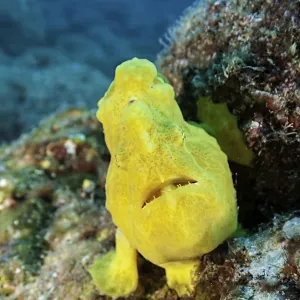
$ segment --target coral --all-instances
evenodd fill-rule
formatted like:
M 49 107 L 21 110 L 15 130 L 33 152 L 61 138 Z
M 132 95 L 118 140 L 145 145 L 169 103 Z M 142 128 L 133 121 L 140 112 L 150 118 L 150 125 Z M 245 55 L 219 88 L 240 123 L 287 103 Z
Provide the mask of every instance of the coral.
M 171 30 L 168 36 L 168 44 L 159 56 L 157 63 L 161 71 L 175 88 L 176 96 L 186 118 L 198 122 L 196 105 L 199 99 L 211 98 L 214 103 L 226 103 L 230 111 L 237 118 L 244 142 L 254 152 L 253 169 L 249 169 L 231 164 L 231 168 L 236 177 L 236 186 L 240 209 L 240 219 L 247 226 L 254 226 L 260 222 L 272 218 L 274 212 L 289 211 L 300 207 L 299 195 L 300 179 L 300 134 L 299 127 L 300 117 L 299 94 L 300 54 L 299 50 L 300 30 L 300 2 L 286 0 L 278 2 L 274 0 L 264 1 L 259 0 L 251 1 L 244 0 L 216 1 L 198 1 L 185 12 L 185 14 Z M 248 218 L 250 212 L 254 218 Z
M 155 66 L 147 60 L 134 58 L 119 65 L 116 70 L 115 79 L 104 96 L 100 101 L 97 116 L 104 126 L 105 140 L 112 157 L 108 171 L 106 186 L 106 206 L 118 228 L 116 236 L 116 250 L 107 254 L 95 263 L 91 271 L 96 284 L 105 294 L 116 296 L 124 296 L 135 290 L 137 283 L 136 251 L 140 253 L 151 262 L 165 268 L 168 285 L 176 290 L 179 296 L 192 294 L 197 276 L 198 261 L 197 257 L 214 249 L 235 231 L 237 224 L 237 211 L 235 193 L 226 155 L 222 152 L 215 139 L 209 135 L 202 129 L 186 123 L 174 98 L 173 88 L 158 75 Z
M 65 253 L 82 256 L 88 252 L 93 253 L 93 246 L 99 253 L 99 242 L 95 239 L 91 246 L 87 245 L 90 237 L 95 236 L 101 231 L 101 227 L 105 221 L 106 230 L 112 227 L 109 217 L 103 209 L 103 191 L 107 166 L 108 153 L 104 145 L 104 139 L 99 125 L 93 114 L 85 110 L 73 109 L 44 121 L 31 135 L 25 136 L 13 145 L 0 147 L 0 297 L 7 294 L 22 295 L 27 299 L 34 297 L 37 289 L 44 285 L 43 293 L 51 295 L 52 288 L 48 289 L 46 283 L 59 286 L 59 281 L 52 281 L 48 278 L 42 283 L 36 279 L 52 275 L 51 267 L 63 272 L 68 268 L 72 269 L 69 259 Z M 77 253 L 74 248 L 63 251 L 71 241 L 77 247 Z M 83 281 L 90 282 L 88 272 L 81 274 Z M 61 288 L 65 293 L 73 284 L 69 284 Z M 54 256 L 56 260 L 56 264 L 50 259 Z M 70 269 L 70 276 L 75 280 L 76 274 L 72 277 Z M 84 288 L 84 283 L 80 289 Z

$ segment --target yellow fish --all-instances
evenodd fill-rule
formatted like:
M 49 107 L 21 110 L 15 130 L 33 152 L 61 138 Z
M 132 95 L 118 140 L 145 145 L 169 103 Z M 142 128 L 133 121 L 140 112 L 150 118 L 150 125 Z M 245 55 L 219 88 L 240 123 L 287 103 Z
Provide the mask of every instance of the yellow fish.
M 102 99 L 98 103 L 99 107 L 97 117 L 103 125 L 106 143 L 111 154 L 111 159 L 106 182 L 106 206 L 112 216 L 113 221 L 118 228 L 116 234 L 116 248 L 94 262 L 90 272 L 96 285 L 107 295 L 118 297 L 128 295 L 136 289 L 138 283 L 137 252 L 151 262 L 165 269 L 169 287 L 175 289 L 179 296 L 192 294 L 198 279 L 199 257 L 213 250 L 237 229 L 237 211 L 236 196 L 226 155 L 220 148 L 215 138 L 211 136 L 203 129 L 187 123 L 184 119 L 174 97 L 174 89 L 158 74 L 154 65 L 147 60 L 134 58 L 121 64 L 117 67 L 114 80 Z

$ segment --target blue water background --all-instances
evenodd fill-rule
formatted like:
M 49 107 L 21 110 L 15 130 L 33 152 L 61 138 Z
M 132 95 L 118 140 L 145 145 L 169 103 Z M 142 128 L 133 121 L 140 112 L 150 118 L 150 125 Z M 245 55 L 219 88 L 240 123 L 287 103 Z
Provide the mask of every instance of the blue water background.
M 73 106 L 86 106 L 90 108 L 95 108 L 98 100 L 103 94 L 112 80 L 115 68 L 120 62 L 136 56 L 145 58 L 154 61 L 158 52 L 162 49 L 159 40 L 182 13 L 185 8 L 191 4 L 192 0 L 73 0 L 0 0 L 0 39 L 1 43 L 0 56 L 0 142 L 13 140 L 23 133 L 28 132 L 37 125 L 40 120 L 51 114 Z

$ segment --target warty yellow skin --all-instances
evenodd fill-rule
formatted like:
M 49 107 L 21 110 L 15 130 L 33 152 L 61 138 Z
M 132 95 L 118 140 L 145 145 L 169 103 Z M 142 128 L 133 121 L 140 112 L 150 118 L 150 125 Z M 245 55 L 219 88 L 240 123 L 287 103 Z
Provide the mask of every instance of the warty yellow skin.
M 117 297 L 127 295 L 136 289 L 138 281 L 137 264 L 137 251 L 148 260 L 157 265 L 165 268 L 168 285 L 176 290 L 179 296 L 192 294 L 198 277 L 199 256 L 211 251 L 232 234 L 237 226 L 237 209 L 235 193 L 226 155 L 222 152 L 216 140 L 202 129 L 189 124 L 185 121 L 175 100 L 173 88 L 158 75 L 155 66 L 147 60 L 134 58 L 119 65 L 116 70 L 115 78 L 105 95 L 99 102 L 97 117 L 103 125 L 106 143 L 111 154 L 111 160 L 106 181 L 106 206 L 112 215 L 113 221 L 118 228 L 116 236 L 116 248 L 95 262 L 90 271 L 96 285 L 106 294 Z

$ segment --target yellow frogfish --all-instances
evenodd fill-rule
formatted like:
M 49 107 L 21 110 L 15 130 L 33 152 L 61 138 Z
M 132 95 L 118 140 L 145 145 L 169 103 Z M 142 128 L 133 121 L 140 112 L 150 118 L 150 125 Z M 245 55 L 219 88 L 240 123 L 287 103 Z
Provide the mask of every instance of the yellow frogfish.
M 117 228 L 116 235 L 116 249 L 109 252 L 95 262 L 89 271 L 95 283 L 104 294 L 117 297 L 128 295 L 137 288 L 138 280 L 137 256 L 138 252 L 147 260 L 165 269 L 167 284 L 177 292 L 179 296 L 192 295 L 199 276 L 200 256 L 213 250 L 237 229 L 237 208 L 235 191 L 226 155 L 220 148 L 215 138 L 211 136 L 203 129 L 187 123 L 184 119 L 180 109 L 175 100 L 173 88 L 158 74 L 155 66 L 147 60 L 135 58 L 124 62 L 117 67 L 114 80 L 102 99 L 98 103 L 99 107 L 97 117 L 103 125 L 106 143 L 111 154 L 111 160 L 108 171 L 106 185 L 106 205 Z

